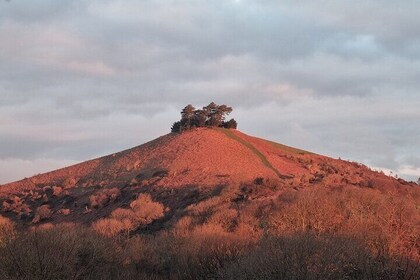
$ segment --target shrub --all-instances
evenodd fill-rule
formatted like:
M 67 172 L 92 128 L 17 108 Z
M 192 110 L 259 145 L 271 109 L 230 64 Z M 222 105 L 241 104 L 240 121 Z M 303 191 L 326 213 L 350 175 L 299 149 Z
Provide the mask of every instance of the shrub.
M 138 198 L 131 203 L 130 206 L 134 213 L 135 219 L 142 224 L 148 224 L 155 220 L 160 218 L 164 216 L 164 206 L 158 202 L 154 202 L 149 194 L 141 194 Z
M 223 125 L 224 128 L 231 129 L 237 129 L 237 124 L 236 120 L 232 119 L 227 122 L 224 122 Z
M 249 244 L 239 236 L 227 233 L 220 227 L 211 227 L 203 226 L 191 232 L 186 236 L 181 236 L 167 232 L 156 236 L 142 235 L 136 236 L 129 240 L 124 249 L 126 255 L 136 268 L 136 272 L 149 272 L 146 278 L 159 276 L 163 279 L 223 279 L 223 277 L 217 277 L 221 268 L 225 266 L 244 252 Z
M 53 196 L 57 196 L 57 197 L 61 195 L 63 191 L 63 189 L 61 187 L 55 186 L 52 188 L 53 192 Z
M 107 189 L 97 192 L 99 193 L 94 194 L 89 197 L 90 205 L 93 208 L 101 208 L 112 202 L 116 201 L 121 195 L 121 191 L 117 188 L 113 188 Z
M 114 245 L 107 240 L 82 227 L 59 226 L 43 230 L 36 230 L 19 235 L 4 246 L 0 247 L 0 279 L 26 280 L 57 279 L 127 279 L 122 270 L 123 266 L 122 259 Z
M 67 208 L 63 208 L 59 210 L 56 212 L 65 216 L 69 215 L 71 212 L 71 210 Z
M 180 132 L 181 130 L 181 122 L 179 121 L 175 122 L 174 122 L 171 128 L 171 132 Z
M 39 207 L 38 207 L 36 211 L 34 219 L 33 218 L 33 223 L 37 223 L 50 218 L 52 216 L 52 212 L 49 206 L 50 205 L 43 205 Z
M 12 212 L 18 215 L 20 218 L 27 217 L 31 214 L 32 211 L 29 206 L 22 197 L 14 196 L 7 199 L 7 200 L 2 203 L 3 211 L 8 212 Z
M 122 231 L 126 230 L 126 226 L 123 221 L 111 218 L 105 218 L 97 221 L 92 224 L 93 229 L 98 233 L 105 237 L 114 238 L 118 236 Z
M 14 237 L 16 233 L 15 230 L 15 226 L 13 222 L 7 218 L 0 216 L 0 247 L 4 246 L 3 245 Z
M 320 236 L 305 233 L 284 237 L 271 237 L 261 240 L 260 246 L 254 248 L 249 253 L 244 255 L 220 272 L 219 277 L 225 279 L 263 279 L 267 280 L 274 279 L 352 279 L 417 279 L 419 272 L 414 269 L 408 269 L 395 263 L 391 258 L 383 257 L 379 259 L 374 257 L 355 240 L 340 237 Z
M 164 206 L 160 203 L 154 202 L 149 194 L 142 194 L 130 204 L 130 209 L 117 208 L 111 213 L 110 218 L 102 219 L 93 224 L 93 228 L 99 233 L 108 237 L 115 237 L 122 232 L 126 232 L 127 236 L 129 236 L 131 231 L 148 224 L 164 216 Z

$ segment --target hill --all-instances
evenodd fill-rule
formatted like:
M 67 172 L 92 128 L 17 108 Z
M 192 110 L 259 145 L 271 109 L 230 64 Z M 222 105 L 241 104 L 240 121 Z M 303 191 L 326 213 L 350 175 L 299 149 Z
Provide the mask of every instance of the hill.
M 155 188 L 161 192 L 170 190 L 179 192 L 185 189 L 223 187 L 242 184 L 258 180 L 270 180 L 284 188 L 303 188 L 316 185 L 342 187 L 347 185 L 382 189 L 409 186 L 410 184 L 371 170 L 360 164 L 330 158 L 254 137 L 249 136 L 236 130 L 212 128 L 200 128 L 182 133 L 171 133 L 134 148 L 96 159 L 1 186 L 0 190 L 2 207 L 2 212 L 14 212 L 22 221 L 29 222 L 34 218 L 37 208 L 48 204 L 54 214 L 47 220 L 91 221 L 108 214 L 110 210 L 135 198 L 138 193 L 145 189 Z M 91 202 L 93 196 L 104 196 L 99 207 Z M 69 214 L 60 218 L 60 211 L 64 207 Z M 115 191 L 119 197 L 111 202 L 109 197 Z M 274 193 L 270 196 L 275 196 L 280 193 Z
M 235 130 L 220 128 L 196 128 L 179 133 L 171 133 L 134 148 L 8 184 L 0 186 L 0 232 L 14 222 L 24 233 L 29 228 L 49 228 L 33 235 L 10 238 L 13 248 L 28 247 L 35 257 L 39 252 L 38 238 L 56 240 L 44 243 L 47 259 L 44 270 L 28 265 L 28 271 L 43 273 L 63 258 L 49 249 L 67 250 L 74 259 L 74 270 L 80 270 L 79 255 L 73 255 L 73 249 L 62 244 L 78 239 L 84 240 L 79 250 L 89 249 L 111 251 L 115 254 L 107 257 L 118 267 L 117 271 L 131 276 L 112 275 L 111 279 L 136 279 L 141 274 L 147 279 L 237 279 L 239 274 L 244 279 L 343 279 L 414 279 L 420 274 L 420 193 L 419 186 L 372 170 L 358 163 L 335 159 L 254 137 Z M 112 241 L 110 247 L 99 247 L 90 241 L 91 235 L 102 242 Z M 109 279 L 98 272 L 93 279 Z M 23 260 L 29 251 L 19 251 Z M 68 279 L 55 273 L 53 279 Z M 8 257 L 0 264 L 13 263 Z M 96 266 L 108 265 L 103 259 Z

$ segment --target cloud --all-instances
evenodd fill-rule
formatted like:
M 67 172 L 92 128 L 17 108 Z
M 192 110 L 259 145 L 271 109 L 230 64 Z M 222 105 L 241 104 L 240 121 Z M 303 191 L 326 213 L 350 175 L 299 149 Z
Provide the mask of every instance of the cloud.
M 420 176 L 418 176 L 420 173 L 420 168 L 408 165 L 404 165 L 398 169 L 399 174 L 403 175 L 408 176 L 416 177 L 417 175 L 417 179 L 420 179 Z
M 416 171 L 420 164 L 411 160 L 413 156 L 420 153 L 418 142 L 420 54 L 419 39 L 420 21 L 414 0 L 401 3 L 372 1 L 257 1 L 253 0 L 231 1 L 96 0 L 92 1 L 64 1 L 42 0 L 32 3 L 17 0 L 0 3 L 0 142 L 0 159 L 12 158 L 35 160 L 39 158 L 81 160 L 138 144 L 167 132 L 182 106 L 190 102 L 201 107 L 212 100 L 234 106 L 234 116 L 246 132 L 329 155 L 342 157 L 396 170 L 409 166 Z
M 0 158 L 0 177 L 1 179 L 0 183 L 4 183 L 13 181 L 36 175 L 42 170 L 50 170 L 75 164 L 78 162 L 70 160 L 47 159 L 41 158 L 33 160 L 25 160 L 13 158 Z

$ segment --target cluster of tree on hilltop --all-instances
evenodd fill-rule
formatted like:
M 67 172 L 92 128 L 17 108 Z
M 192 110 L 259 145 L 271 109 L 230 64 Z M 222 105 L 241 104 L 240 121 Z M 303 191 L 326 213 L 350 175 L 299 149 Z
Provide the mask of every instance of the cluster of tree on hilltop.
M 225 105 L 218 105 L 213 102 L 206 106 L 201 109 L 196 109 L 190 104 L 185 107 L 181 112 L 181 120 L 176 122 L 172 125 L 171 132 L 179 132 L 190 129 L 198 127 L 221 127 L 231 129 L 237 129 L 237 122 L 233 119 L 228 120 L 230 121 L 225 121 L 225 117 L 231 113 L 233 109 Z

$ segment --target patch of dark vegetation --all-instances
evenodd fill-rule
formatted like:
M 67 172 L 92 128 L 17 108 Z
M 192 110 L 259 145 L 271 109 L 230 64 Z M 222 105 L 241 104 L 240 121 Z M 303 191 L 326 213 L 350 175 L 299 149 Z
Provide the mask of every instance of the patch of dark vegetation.
M 60 208 L 67 208 L 72 206 L 76 200 L 76 198 L 70 195 L 67 195 L 57 200 L 56 203 Z
M 160 177 L 160 178 L 168 176 L 169 173 L 168 170 L 159 170 L 155 171 L 152 175 L 152 177 Z
M 138 176 L 137 174 L 135 178 L 138 180 L 142 180 L 147 178 L 147 174 L 142 172 L 143 173 L 139 173 Z
M 166 177 L 169 175 L 169 171 L 166 169 L 165 169 L 153 168 L 155 169 L 145 170 L 141 172 L 137 175 L 136 176 L 132 183 L 135 184 L 144 184 L 144 180 L 145 181 L 152 179 L 158 179 Z
M 254 180 L 254 184 L 257 185 L 263 185 L 264 181 L 264 178 L 262 177 L 258 177 Z
M 237 122 L 233 119 L 228 120 L 230 121 L 225 121 L 225 116 L 230 114 L 233 109 L 225 105 L 218 105 L 213 102 L 206 106 L 201 109 L 196 109 L 190 104 L 185 107 L 181 112 L 181 120 L 176 122 L 172 125 L 171 132 L 180 132 L 191 129 L 199 127 L 220 127 L 230 129 L 237 129 Z

